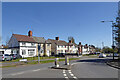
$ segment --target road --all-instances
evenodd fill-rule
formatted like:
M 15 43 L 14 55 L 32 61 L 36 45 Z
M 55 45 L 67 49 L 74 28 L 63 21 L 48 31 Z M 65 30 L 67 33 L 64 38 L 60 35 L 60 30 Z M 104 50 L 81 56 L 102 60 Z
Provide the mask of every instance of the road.
M 53 63 L 41 64 L 40 66 L 40 64 L 28 66 L 23 66 L 11 68 L 5 68 L 2 70 L 3 76 L 3 78 L 55 78 L 53 79 L 57 78 L 68 79 L 72 79 L 89 78 L 118 78 L 118 69 L 113 68 L 108 66 L 108 65 L 105 64 L 105 61 L 109 59 L 89 58 L 82 58 L 79 60 L 75 61 L 71 61 L 71 66 L 72 64 L 71 70 L 65 70 L 55 69 L 51 69 L 48 67 L 53 66 Z M 60 64 L 63 64 L 63 62 L 60 62 Z

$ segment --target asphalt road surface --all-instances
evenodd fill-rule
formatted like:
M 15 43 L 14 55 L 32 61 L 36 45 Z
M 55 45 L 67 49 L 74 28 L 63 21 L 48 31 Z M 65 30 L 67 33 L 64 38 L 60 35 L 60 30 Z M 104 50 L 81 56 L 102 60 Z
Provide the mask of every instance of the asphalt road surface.
M 76 80 L 74 79 L 87 78 L 118 78 L 118 69 L 113 68 L 109 66 L 104 62 L 109 59 L 103 58 L 105 59 L 99 58 L 85 58 L 75 61 L 71 61 L 71 66 L 72 64 L 71 70 L 67 70 L 55 69 L 51 69 L 48 67 L 53 66 L 53 63 L 49 63 L 40 65 L 40 64 L 28 66 L 24 66 L 9 68 L 4 68 L 2 71 L 2 75 L 3 73 L 2 77 L 5 78 L 59 78 L 68 79 L 72 79 Z M 60 62 L 61 64 L 65 62 Z

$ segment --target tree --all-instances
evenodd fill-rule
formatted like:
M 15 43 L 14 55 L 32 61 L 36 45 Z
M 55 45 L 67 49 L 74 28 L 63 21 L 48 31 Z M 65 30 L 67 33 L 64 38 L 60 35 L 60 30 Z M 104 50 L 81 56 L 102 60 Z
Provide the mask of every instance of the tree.
M 95 52 L 101 52 L 101 48 L 97 47 L 95 48 Z
M 8 43 L 10 38 L 7 36 L 6 39 L 6 46 L 8 46 Z
M 115 30 L 116 34 L 115 39 L 117 44 L 118 52 L 119 54 L 120 52 L 120 14 L 119 17 L 116 17 L 116 25 L 115 23 L 116 32 Z
M 68 39 L 68 41 L 72 40 L 72 43 L 75 43 L 75 39 L 71 36 L 69 36 Z

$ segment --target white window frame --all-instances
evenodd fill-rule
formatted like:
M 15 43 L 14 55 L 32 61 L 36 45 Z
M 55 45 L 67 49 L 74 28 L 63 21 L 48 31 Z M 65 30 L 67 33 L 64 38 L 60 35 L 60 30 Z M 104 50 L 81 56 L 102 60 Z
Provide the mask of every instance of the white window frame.
M 26 50 L 24 50 L 24 49 L 22 50 L 22 55 L 26 55 Z M 25 51 L 23 52 L 23 51 Z M 25 52 L 25 53 L 24 53 Z
M 27 44 L 24 42 L 22 42 L 22 45 L 25 46 Z

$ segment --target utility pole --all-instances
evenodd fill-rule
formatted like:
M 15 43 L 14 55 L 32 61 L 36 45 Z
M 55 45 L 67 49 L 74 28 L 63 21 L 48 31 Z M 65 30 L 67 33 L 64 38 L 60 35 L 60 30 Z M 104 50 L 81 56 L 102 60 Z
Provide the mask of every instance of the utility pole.
M 102 51 L 104 47 L 104 42 L 102 42 Z M 103 52 L 104 54 L 104 51 Z
M 41 45 L 38 44 L 38 63 L 40 63 L 40 55 Z
M 115 23 L 112 22 L 112 41 L 113 45 L 112 43 L 113 53 L 113 59 L 114 61 L 114 56 L 115 44 L 114 45 L 115 41 L 115 37 L 114 26 Z
M 114 30 L 115 26 L 115 22 L 114 24 L 113 21 L 100 21 L 103 22 L 111 22 L 112 24 L 112 42 L 113 54 L 113 61 L 114 59 L 114 55 L 115 43 L 114 45 L 115 41 L 115 34 Z

